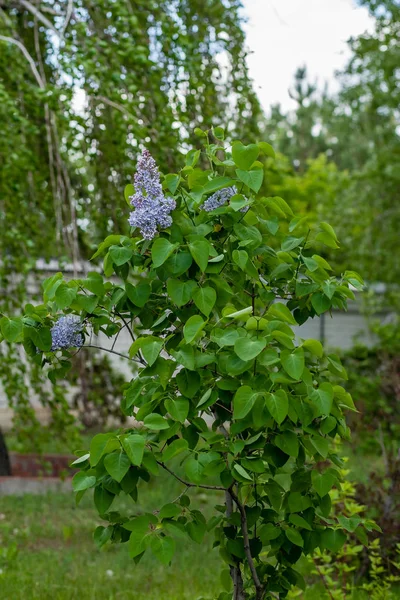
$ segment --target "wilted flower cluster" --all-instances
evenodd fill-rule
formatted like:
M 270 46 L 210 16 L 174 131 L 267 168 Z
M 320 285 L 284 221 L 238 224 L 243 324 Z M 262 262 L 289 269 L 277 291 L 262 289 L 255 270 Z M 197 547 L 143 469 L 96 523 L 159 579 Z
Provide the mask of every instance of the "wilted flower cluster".
M 134 178 L 135 194 L 130 197 L 130 201 L 135 210 L 131 212 L 128 221 L 132 227 L 139 228 L 144 239 L 153 239 L 157 232 L 157 227 L 164 229 L 168 227 L 173 223 L 169 213 L 176 208 L 176 202 L 171 198 L 166 198 L 163 193 L 158 169 L 155 161 L 148 150 L 144 150 L 138 160 L 137 165 L 137 170 Z
M 60 318 L 54 325 L 51 330 L 52 342 L 51 350 L 54 351 L 62 349 L 75 348 L 73 347 L 80 348 L 84 342 L 82 331 L 83 326 L 78 315 L 67 315 Z
M 232 187 L 225 188 L 217 191 L 204 202 L 202 206 L 203 210 L 210 212 L 218 208 L 227 202 L 232 197 L 238 193 L 236 187 L 232 185 Z

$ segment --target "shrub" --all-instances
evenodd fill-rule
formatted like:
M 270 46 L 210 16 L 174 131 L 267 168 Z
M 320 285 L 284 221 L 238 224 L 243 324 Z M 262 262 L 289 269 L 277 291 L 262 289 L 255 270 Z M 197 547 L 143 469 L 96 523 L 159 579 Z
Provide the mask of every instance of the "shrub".
M 355 409 L 352 399 L 342 386 L 329 383 L 330 374 L 346 379 L 346 372 L 337 356 L 326 356 L 318 340 L 296 340 L 293 327 L 332 308 L 345 309 L 351 286 L 362 287 L 362 279 L 351 270 L 336 278 L 321 253 L 324 247 L 337 248 L 336 235 L 328 223 L 308 227 L 306 217 L 296 217 L 282 197 L 258 197 L 263 180 L 265 156 L 274 157 L 269 144 L 226 144 L 222 127 L 210 132 L 196 130 L 203 148 L 188 151 L 182 171 L 165 175 L 161 182 L 157 167 L 146 150 L 140 158 L 134 186 L 128 186 L 127 196 L 134 209 L 129 220 L 135 228 L 131 237 L 112 234 L 101 243 L 93 259 L 103 255 L 104 278 L 97 270 L 67 283 L 59 273 L 44 282 L 44 303 L 38 306 L 27 305 L 24 317 L 1 319 L 2 332 L 7 342 L 21 342 L 32 359 L 49 369 L 51 378 L 64 377 L 71 365 L 69 339 L 101 333 L 113 339 L 125 327 L 133 340 L 127 358 L 138 366 L 138 376 L 123 387 L 122 413 L 136 417 L 138 428 L 94 436 L 88 452 L 82 452 L 74 464 L 81 468 L 72 481 L 79 500 L 88 489 L 94 489 L 94 503 L 108 525 L 96 528 L 96 543 L 127 543 L 129 553 L 136 563 L 149 548 L 164 565 L 172 561 L 176 540 L 185 535 L 200 544 L 206 531 L 215 531 L 215 546 L 227 567 L 223 579 L 226 590 L 218 597 L 241 599 L 285 598 L 292 587 L 304 587 L 304 581 L 293 566 L 303 554 L 310 555 L 316 550 L 338 552 L 346 540 L 346 527 L 331 511 L 330 489 L 341 484 L 341 460 L 329 444 L 336 436 L 347 438 L 349 434 L 343 412 Z M 145 486 L 162 468 L 182 484 L 182 492 L 153 513 L 139 514 L 134 510 L 139 491 L 145 495 Z M 219 496 L 213 516 L 207 521 L 202 511 L 191 506 L 191 488 L 211 490 Z M 124 491 L 134 500 L 129 515 L 113 510 L 113 499 Z M 72 329 L 57 336 L 57 351 L 52 351 L 55 323 L 68 313 Z

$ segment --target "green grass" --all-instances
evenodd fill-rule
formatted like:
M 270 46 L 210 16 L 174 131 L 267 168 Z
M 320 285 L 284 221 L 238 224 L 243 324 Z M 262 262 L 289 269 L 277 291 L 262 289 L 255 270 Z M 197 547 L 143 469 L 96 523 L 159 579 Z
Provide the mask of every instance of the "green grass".
M 177 541 L 177 552 L 170 567 L 163 566 L 148 552 L 137 566 L 129 557 L 126 545 L 108 545 L 100 550 L 93 544 L 92 533 L 96 526 L 102 523 L 92 505 L 92 499 L 88 493 L 77 508 L 72 495 L 50 494 L 44 496 L 4 497 L 0 499 L 0 541 L 0 568 L 4 569 L 0 577 L 0 596 L 2 600 L 45 600 L 49 599 L 70 600 L 115 600 L 119 599 L 152 600 L 194 600 L 202 596 L 213 596 L 220 589 L 219 578 L 221 563 L 217 550 L 212 550 L 212 537 L 208 537 L 201 546 L 192 542 Z M 179 485 L 162 475 L 155 483 L 142 489 L 142 497 L 147 511 L 174 499 L 179 491 Z M 8 563 L 1 556 L 1 547 L 6 548 L 14 543 L 18 545 L 18 555 Z M 194 492 L 192 496 L 194 504 L 201 505 L 208 511 L 212 498 Z M 144 507 L 136 507 L 128 496 L 123 500 L 118 500 L 120 509 L 134 513 Z
M 217 549 L 212 550 L 213 534 L 209 535 L 201 545 L 188 541 L 177 540 L 177 551 L 170 567 L 163 566 L 148 551 L 138 566 L 130 559 L 126 545 L 107 545 L 100 550 L 94 544 L 92 535 L 96 525 L 103 524 L 94 508 L 91 493 L 87 493 L 80 504 L 76 507 L 72 490 L 70 494 L 49 494 L 42 496 L 0 497 L 0 600 L 117 600 L 121 599 L 150 600 L 196 600 L 200 598 L 215 598 L 221 588 L 219 575 L 223 565 Z M 112 508 L 126 514 L 131 514 L 158 509 L 165 503 L 173 501 L 182 490 L 182 486 L 162 471 L 159 477 L 139 489 L 139 505 L 135 505 L 129 497 L 117 498 Z M 348 465 L 351 479 L 368 479 L 368 471 L 381 468 L 382 459 L 375 457 L 374 461 L 346 447 L 342 454 L 349 457 Z M 309 564 L 297 565 L 307 578 L 307 589 L 299 598 L 303 600 L 325 599 L 329 598 L 321 583 L 311 581 Z M 206 494 L 190 489 L 193 507 L 200 507 L 210 516 L 214 503 L 224 501 L 214 494 Z M 7 549 L 15 545 L 18 550 L 17 556 L 7 558 Z M 59 445 L 52 443 L 45 449 L 49 452 L 59 452 Z M 88 447 L 90 436 L 84 436 L 81 448 Z M 367 600 L 366 596 L 355 594 L 354 599 Z M 12 448 L 14 440 L 7 436 Z

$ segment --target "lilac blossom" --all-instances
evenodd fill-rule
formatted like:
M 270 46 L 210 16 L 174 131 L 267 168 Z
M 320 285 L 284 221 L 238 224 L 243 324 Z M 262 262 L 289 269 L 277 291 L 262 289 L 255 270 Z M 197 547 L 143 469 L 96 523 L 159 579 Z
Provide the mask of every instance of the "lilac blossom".
M 131 204 L 135 209 L 130 215 L 128 220 L 130 225 L 135 228 L 139 228 L 144 239 L 152 240 L 157 232 L 157 227 L 164 229 L 172 225 L 172 219 L 169 213 L 176 208 L 176 202 L 171 198 L 166 198 L 163 192 L 158 169 L 155 161 L 148 150 L 145 149 L 139 158 L 137 164 L 137 170 L 134 178 L 135 194 L 130 197 Z
M 236 187 L 232 185 L 232 187 L 225 188 L 217 191 L 211 196 L 203 203 L 202 207 L 206 212 L 210 212 L 218 208 L 227 202 L 232 197 L 238 193 Z
M 78 315 L 69 315 L 60 317 L 58 321 L 54 325 L 51 330 L 52 343 L 51 350 L 54 351 L 62 349 L 75 348 L 80 348 L 84 342 L 82 332 L 83 325 Z

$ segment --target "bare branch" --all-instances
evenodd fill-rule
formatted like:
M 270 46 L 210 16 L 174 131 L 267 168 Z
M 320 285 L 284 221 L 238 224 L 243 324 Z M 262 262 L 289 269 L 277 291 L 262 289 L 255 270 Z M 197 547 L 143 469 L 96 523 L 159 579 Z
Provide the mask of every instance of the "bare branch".
M 40 11 L 27 0 L 19 0 L 22 6 L 23 6 L 33 15 L 39 20 L 47 27 L 53 31 L 58 37 L 62 37 L 62 35 L 53 24 L 50 20 L 45 17 Z
M 133 118 L 133 115 L 122 105 L 111 100 L 104 96 L 98 95 L 94 96 L 93 95 L 93 99 L 101 101 L 118 110 L 126 115 L 131 118 Z
M 73 0 L 68 0 L 68 4 L 66 14 L 65 20 L 62 29 L 62 34 L 63 36 L 68 26 L 73 13 Z
M 45 89 L 45 85 L 41 77 L 35 64 L 34 60 L 24 45 L 19 41 L 13 38 L 1 35 L 0 36 L 0 40 L 13 44 L 20 48 L 20 49 L 29 63 L 32 71 L 38 84 L 41 89 Z

